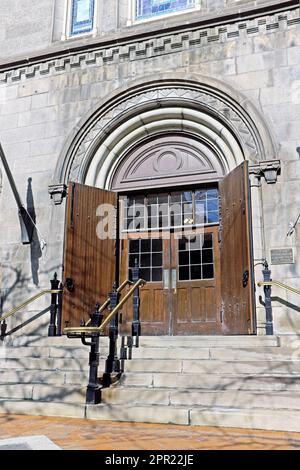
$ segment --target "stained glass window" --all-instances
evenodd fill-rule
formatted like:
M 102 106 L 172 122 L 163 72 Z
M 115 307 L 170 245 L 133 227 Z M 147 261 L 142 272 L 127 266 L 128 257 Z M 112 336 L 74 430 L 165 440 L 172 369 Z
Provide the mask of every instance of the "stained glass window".
M 189 9 L 195 7 L 196 0 L 136 0 L 136 19 L 145 19 L 158 16 L 169 13 L 172 13 Z
M 94 10 L 95 0 L 72 0 L 71 19 L 71 35 L 75 35 L 90 32 L 93 30 L 94 24 Z

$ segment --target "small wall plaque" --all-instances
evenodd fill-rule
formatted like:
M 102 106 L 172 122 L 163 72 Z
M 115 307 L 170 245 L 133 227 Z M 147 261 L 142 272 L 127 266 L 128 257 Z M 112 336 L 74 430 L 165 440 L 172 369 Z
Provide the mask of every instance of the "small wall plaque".
M 283 249 L 272 249 L 271 252 L 271 264 L 273 265 L 288 264 L 293 264 L 294 262 L 294 255 L 293 248 L 287 248 Z

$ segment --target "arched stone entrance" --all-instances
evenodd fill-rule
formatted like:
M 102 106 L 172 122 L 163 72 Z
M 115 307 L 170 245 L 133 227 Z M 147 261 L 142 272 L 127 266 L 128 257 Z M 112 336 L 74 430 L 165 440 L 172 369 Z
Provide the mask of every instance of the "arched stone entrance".
M 159 236 L 151 229 L 150 251 L 143 252 L 152 260 L 153 255 L 163 260 L 160 265 L 140 266 L 148 270 L 149 281 L 148 298 L 144 303 L 151 307 L 151 299 L 158 305 L 166 304 L 165 298 L 180 291 L 177 281 L 186 281 L 187 285 L 181 289 L 182 296 L 167 304 L 163 320 L 156 322 L 152 329 L 148 320 L 149 333 L 196 334 L 193 324 L 186 318 L 181 322 L 186 329 L 179 330 L 174 327 L 174 305 L 185 305 L 193 296 L 191 286 L 195 280 L 194 304 L 206 303 L 213 306 L 210 310 L 204 307 L 207 326 L 200 332 L 210 334 L 253 333 L 255 329 L 253 317 L 250 327 L 244 324 L 241 331 L 222 327 L 210 327 L 214 324 L 221 323 L 224 315 L 222 287 L 222 276 L 217 273 L 222 271 L 222 261 L 219 250 L 218 220 L 196 224 L 198 196 L 201 192 L 208 201 L 208 191 L 217 191 L 220 182 L 244 161 L 256 163 L 267 158 L 275 151 L 272 140 L 267 129 L 259 115 L 249 102 L 224 85 L 213 80 L 196 81 L 189 78 L 178 79 L 153 80 L 114 94 L 95 110 L 67 144 L 68 148 L 56 172 L 61 181 L 77 181 L 90 186 L 116 191 L 124 196 L 127 202 L 131 196 L 143 198 L 145 204 L 149 206 L 149 193 L 159 201 L 164 193 L 169 205 L 176 193 L 182 206 L 185 193 L 189 193 L 187 204 L 192 204 L 194 210 L 185 218 L 191 221 L 187 227 L 192 233 L 186 233 L 185 249 L 181 249 L 173 234 L 175 228 L 169 224 L 166 231 L 157 225 Z M 149 227 L 144 227 L 144 234 L 134 231 L 139 247 L 130 246 L 130 237 L 123 251 L 121 271 L 125 277 L 130 270 L 131 248 L 138 251 L 140 260 L 144 263 L 142 246 Z M 198 244 L 207 242 L 205 255 L 215 261 L 206 263 L 191 261 L 190 243 L 192 235 Z M 236 172 L 236 186 L 240 192 L 233 195 L 237 201 L 246 201 L 245 196 L 250 187 L 238 184 L 238 178 L 245 178 L 244 170 Z M 244 269 L 237 282 L 247 284 L 251 269 Z M 213 265 L 210 274 L 203 275 L 204 264 Z M 189 257 L 189 264 L 180 263 L 184 256 Z M 168 231 L 168 242 L 160 235 Z M 195 256 L 203 256 L 201 245 Z M 244 257 L 249 265 L 249 249 Z M 227 258 L 227 268 L 235 275 Z M 244 245 L 241 236 L 237 243 Z M 157 239 L 163 239 L 161 248 Z M 247 234 L 247 247 L 251 244 Z M 160 267 L 159 279 L 155 279 Z M 157 290 L 155 282 L 161 283 Z M 157 245 L 154 252 L 151 244 Z M 228 204 L 236 204 L 233 200 Z M 204 294 L 199 296 L 201 289 Z M 190 302 L 190 317 L 192 307 Z

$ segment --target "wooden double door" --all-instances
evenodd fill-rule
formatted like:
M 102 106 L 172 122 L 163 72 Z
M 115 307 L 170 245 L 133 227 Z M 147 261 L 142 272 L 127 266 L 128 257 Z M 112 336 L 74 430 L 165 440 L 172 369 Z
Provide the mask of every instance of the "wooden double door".
M 127 196 L 125 207 L 119 210 L 117 193 L 74 183 L 69 185 L 64 261 L 63 326 L 77 326 L 82 319 L 87 320 L 95 308 L 96 302 L 103 302 L 111 290 L 112 282 L 121 282 L 129 276 L 136 260 L 147 283 L 141 290 L 140 314 L 143 335 L 234 335 L 256 334 L 254 302 L 253 262 L 251 240 L 251 212 L 248 163 L 244 162 L 215 185 L 154 194 Z M 130 302 L 122 310 L 121 334 L 131 333 L 130 325 L 132 320 L 132 306 Z M 159 211 L 161 202 L 169 212 Z
M 130 277 L 131 268 L 137 263 L 140 267 L 140 275 L 148 281 L 141 291 L 141 303 L 140 312 L 142 333 L 148 335 L 176 335 L 221 334 L 220 301 L 220 263 L 218 241 L 218 226 L 209 227 L 181 232 L 172 231 L 155 232 L 139 234 L 130 234 L 127 239 L 122 240 L 121 266 L 122 278 Z M 123 331 L 129 332 L 132 304 L 129 302 L 122 315 Z

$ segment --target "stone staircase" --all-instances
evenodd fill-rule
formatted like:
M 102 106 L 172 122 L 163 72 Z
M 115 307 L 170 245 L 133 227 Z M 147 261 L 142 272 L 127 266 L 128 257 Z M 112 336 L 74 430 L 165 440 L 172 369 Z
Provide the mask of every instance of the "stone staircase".
M 29 414 L 55 416 L 80 417 L 103 420 L 128 421 L 268 429 L 300 432 L 300 340 L 294 336 L 220 337 L 141 337 L 140 348 L 132 348 L 132 359 L 125 361 L 125 371 L 118 383 L 102 391 L 102 403 L 98 405 L 85 405 L 85 394 L 88 376 L 88 360 L 89 348 L 82 346 L 80 342 L 63 337 L 53 338 L 29 337 L 7 338 L 0 345 L 0 413 Z M 100 371 L 104 371 L 104 363 L 108 345 L 107 338 L 101 338 L 102 349 Z

